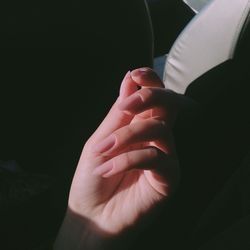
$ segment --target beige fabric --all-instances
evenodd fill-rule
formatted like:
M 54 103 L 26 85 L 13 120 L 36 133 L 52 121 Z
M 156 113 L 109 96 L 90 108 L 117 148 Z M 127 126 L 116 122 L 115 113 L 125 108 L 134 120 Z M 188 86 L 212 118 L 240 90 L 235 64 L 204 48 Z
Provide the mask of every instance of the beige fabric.
M 193 19 L 179 36 L 171 49 L 166 61 L 164 73 L 164 83 L 167 88 L 183 94 L 190 83 L 209 70 L 227 60 L 233 57 L 236 45 L 243 25 L 248 15 L 250 7 L 250 0 L 214 0 L 209 4 L 199 13 Z

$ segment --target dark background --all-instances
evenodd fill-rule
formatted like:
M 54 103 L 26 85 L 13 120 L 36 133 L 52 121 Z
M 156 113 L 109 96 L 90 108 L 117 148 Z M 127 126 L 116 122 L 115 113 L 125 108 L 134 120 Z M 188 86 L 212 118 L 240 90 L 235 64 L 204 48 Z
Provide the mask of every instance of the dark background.
M 152 66 L 153 56 L 153 37 L 149 17 L 144 1 L 56 1 L 20 1 L 13 0 L 0 3 L 0 60 L 1 64 L 0 73 L 0 160 L 14 160 L 22 167 L 27 179 L 33 179 L 32 174 L 41 174 L 50 177 L 50 188 L 14 206 L 8 198 L 5 205 L 1 207 L 0 217 L 1 249 L 32 249 L 43 242 L 54 238 L 62 221 L 67 204 L 67 198 L 71 180 L 83 146 L 86 140 L 95 130 L 118 95 L 120 83 L 125 73 L 129 70 L 144 66 Z M 7 174 L 9 186 L 1 185 L 1 205 L 5 196 L 10 197 L 12 186 L 23 178 L 23 174 Z M 21 188 L 25 189 L 28 184 L 24 180 Z

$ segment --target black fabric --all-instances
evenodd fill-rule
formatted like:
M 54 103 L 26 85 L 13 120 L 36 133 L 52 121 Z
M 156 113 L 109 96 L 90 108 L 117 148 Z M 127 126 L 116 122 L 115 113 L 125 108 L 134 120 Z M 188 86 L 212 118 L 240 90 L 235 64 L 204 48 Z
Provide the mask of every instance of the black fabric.
M 202 247 L 198 248 L 201 250 L 210 249 L 225 249 L 229 250 L 238 249 L 242 250 L 250 248 L 250 241 L 249 237 L 250 227 L 250 175 L 250 151 L 243 163 L 226 184 L 220 193 L 217 195 L 200 220 L 199 224 L 194 235 L 196 242 L 203 242 Z
M 194 115 L 191 117 L 180 116 L 175 129 L 178 150 L 182 166 L 184 186 L 192 194 L 191 199 L 198 200 L 195 208 L 190 208 L 193 214 L 200 214 L 208 205 L 214 196 L 232 174 L 239 165 L 248 150 L 250 143 L 250 118 L 248 110 L 250 106 L 250 99 L 248 98 L 250 87 L 249 83 L 250 79 L 249 72 L 242 68 L 237 66 L 237 60 L 231 60 L 211 70 L 192 83 L 185 94 L 191 97 L 197 102 L 197 107 L 189 112 Z
M 234 55 L 235 58 L 239 58 L 240 59 L 242 63 L 246 63 L 249 61 L 250 45 L 249 46 L 250 38 L 250 11 L 244 23 L 244 24 L 240 33 L 239 39 L 238 39 Z
M 153 1 L 148 0 L 148 2 L 152 23 L 154 34 L 154 55 L 157 56 L 163 55 L 168 53 L 174 42 L 180 33 L 183 29 L 193 17 L 195 14 L 182 0 L 178 1 L 174 0 L 167 1 L 163 0 L 159 0 Z
M 179 200 L 182 207 L 175 211 L 176 219 L 178 212 L 181 218 L 177 224 L 182 228 L 176 235 L 182 234 L 181 238 L 186 240 L 187 244 L 191 244 L 190 249 L 249 249 L 249 243 L 247 235 L 249 231 L 249 214 L 242 205 L 249 199 L 249 187 L 245 184 L 249 182 L 249 175 L 246 174 L 245 167 L 240 167 L 243 160 L 250 148 L 250 118 L 249 114 L 250 100 L 249 96 L 250 90 L 250 75 L 248 66 L 250 37 L 248 21 L 246 22 L 233 59 L 221 64 L 207 72 L 190 84 L 185 94 L 196 101 L 197 106 L 189 111 L 189 114 L 182 114 L 179 118 L 175 130 L 178 151 L 182 168 L 182 184 L 179 191 Z M 199 223 L 193 238 L 194 246 L 186 235 Z M 244 191 L 239 188 L 243 181 L 245 186 Z M 249 156 L 244 164 L 249 166 Z M 179 247 L 172 249 L 180 249 L 185 246 L 182 243 Z M 245 176 L 244 182 L 241 176 Z
M 185 94 L 195 100 L 198 106 L 188 112 L 192 114 L 192 118 L 188 117 L 181 117 L 177 124 L 175 133 L 177 140 L 177 145 L 183 167 L 183 175 L 187 177 L 185 186 L 189 187 L 193 186 L 190 191 L 196 193 L 194 200 L 199 199 L 199 203 L 194 210 L 199 214 L 206 207 L 217 192 L 239 166 L 250 145 L 250 118 L 249 114 L 250 100 L 249 96 L 250 90 L 250 73 L 248 64 L 250 52 L 250 32 L 249 17 L 248 17 L 243 28 L 235 51 L 234 58 L 221 64 L 207 72 L 190 84 Z M 187 182 L 192 178 L 192 183 Z
M 0 103 L 1 122 L 0 133 L 0 159 L 16 159 L 24 168 L 33 169 L 35 164 L 40 171 L 51 169 L 55 149 L 61 150 L 63 142 L 69 143 L 73 133 L 80 133 L 79 128 L 85 131 L 81 140 L 81 144 L 97 126 L 118 94 L 119 86 L 123 76 L 130 69 L 143 66 L 152 66 L 152 34 L 149 17 L 144 1 L 139 0 L 130 2 L 116 1 L 89 1 L 85 2 L 73 1 L 32 2 L 26 1 L 21 2 L 15 1 L 1 3 L 2 21 L 0 25 L 2 54 L 0 62 L 3 66 L 1 70 Z M 80 153 L 76 146 L 74 152 Z M 99 106 L 94 103 L 97 99 Z M 91 106 L 91 111 L 87 108 Z
M 53 184 L 53 180 L 50 177 L 26 172 L 22 170 L 15 172 L 1 166 L 11 165 L 7 162 L 1 164 L 0 173 L 0 218 L 1 222 L 0 226 L 1 244 L 0 242 L 1 249 L 30 249 L 37 245 L 37 242 L 40 242 L 42 238 L 52 235 L 55 229 L 52 225 L 48 226 L 48 219 L 53 217 L 53 213 L 55 213 L 51 205 L 50 199 L 52 199 L 50 190 Z
M 31 2 L 27 0 L 21 2 L 15 0 L 0 3 L 1 20 L 0 25 L 1 70 L 0 81 L 0 160 L 16 160 L 24 170 L 30 173 L 42 173 L 53 177 L 54 185 L 44 194 L 36 198 L 36 202 L 30 200 L 20 209 L 7 210 L 1 216 L 12 219 L 2 237 L 9 240 L 1 240 L 4 246 L 0 245 L 0 249 L 28 249 L 30 245 L 38 243 L 48 237 L 55 236 L 62 221 L 67 204 L 68 193 L 72 177 L 85 141 L 94 131 L 105 116 L 111 105 L 118 96 L 120 83 L 125 73 L 129 70 L 140 67 L 147 66 L 152 67 L 153 50 L 152 41 L 152 32 L 148 12 L 143 0 L 129 1 L 36 1 Z M 32 242 L 28 242 L 27 237 L 21 239 L 22 234 L 18 235 L 18 230 L 27 231 L 26 237 L 31 232 L 37 233 Z M 11 226 L 17 228 L 14 232 Z

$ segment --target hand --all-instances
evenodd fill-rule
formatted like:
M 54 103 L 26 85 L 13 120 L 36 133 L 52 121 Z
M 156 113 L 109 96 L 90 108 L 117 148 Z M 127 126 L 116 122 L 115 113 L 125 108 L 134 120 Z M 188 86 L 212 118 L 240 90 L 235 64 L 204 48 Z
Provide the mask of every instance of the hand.
M 87 142 L 84 148 L 73 180 L 69 198 L 69 205 L 70 209 L 81 216 L 90 220 L 100 229 L 109 234 L 115 234 L 119 233 L 129 226 L 133 225 L 139 218 L 162 200 L 168 197 L 177 185 L 179 177 L 178 163 L 171 128 L 179 102 L 178 95 L 164 89 L 162 83 L 151 69 L 144 69 L 145 71 L 136 70 L 127 74 L 122 84 L 119 97 L 109 113 L 98 129 Z M 139 91 L 138 86 L 142 87 Z

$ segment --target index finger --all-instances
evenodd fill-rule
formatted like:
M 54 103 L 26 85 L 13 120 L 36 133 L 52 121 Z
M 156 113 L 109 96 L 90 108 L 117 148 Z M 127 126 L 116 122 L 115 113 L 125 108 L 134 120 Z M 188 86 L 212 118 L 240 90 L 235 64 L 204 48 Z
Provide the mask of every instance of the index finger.
M 109 112 L 95 132 L 92 136 L 91 138 L 95 140 L 101 140 L 106 137 L 114 131 L 130 123 L 134 116 L 133 114 L 129 114 L 125 112 L 121 112 L 121 111 L 118 107 L 121 102 L 128 96 L 136 92 L 137 90 L 137 84 L 132 80 L 131 76 L 129 71 L 125 76 L 121 84 L 120 90 L 120 94 L 118 98 L 111 108 Z
M 162 81 L 156 73 L 150 68 L 144 67 L 146 68 L 142 68 L 136 69 L 131 72 L 131 76 L 134 81 L 140 86 L 143 88 L 146 87 L 155 87 L 164 88 L 164 85 Z
M 130 96 L 137 92 L 138 86 L 147 87 L 149 86 L 154 87 L 161 87 L 164 85 L 158 76 L 154 73 L 152 69 L 148 68 L 140 68 L 127 73 L 121 85 L 120 91 L 120 95 L 108 114 L 96 131 L 92 137 L 96 140 L 101 140 L 108 136 L 116 130 L 130 123 L 134 117 L 135 114 L 124 112 L 119 108 L 120 103 L 121 103 Z

